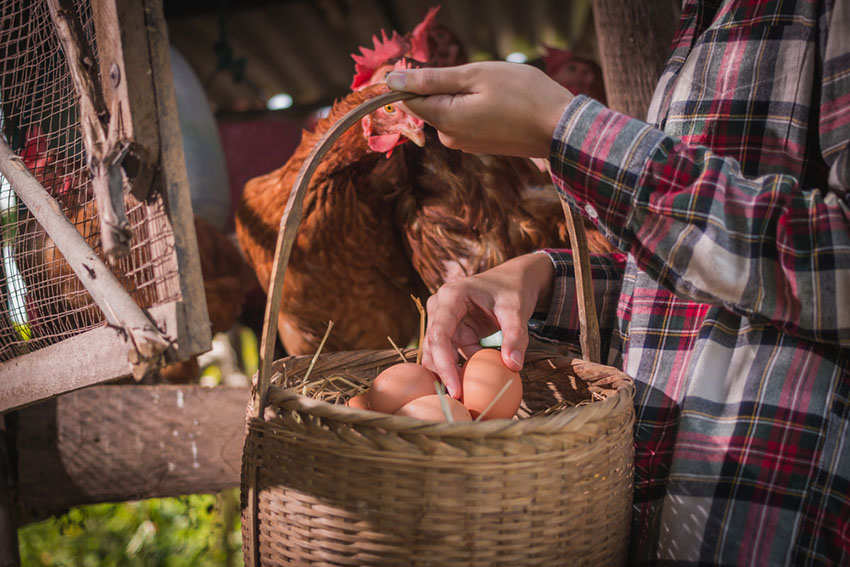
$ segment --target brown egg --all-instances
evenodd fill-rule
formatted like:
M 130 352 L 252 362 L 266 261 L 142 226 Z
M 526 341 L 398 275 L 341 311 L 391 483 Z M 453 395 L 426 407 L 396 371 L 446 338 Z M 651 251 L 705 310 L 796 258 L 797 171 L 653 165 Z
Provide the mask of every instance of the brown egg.
M 507 389 L 481 419 L 484 420 L 513 417 L 519 407 L 522 400 L 523 391 L 521 379 L 519 374 L 509 369 L 502 363 L 500 350 L 485 348 L 475 353 L 466 361 L 462 373 L 463 404 L 468 408 L 473 419 L 483 412 L 509 381 L 510 383 Z
M 349 399 L 346 405 L 349 407 L 354 408 L 367 410 L 370 409 L 369 400 L 366 392 L 359 394 L 354 396 Z
M 368 392 L 369 403 L 372 410 L 388 413 L 393 413 L 410 401 L 423 396 L 436 393 L 434 382 L 438 379 L 434 373 L 418 364 L 412 363 L 400 363 L 386 369 L 377 376 Z
M 447 421 L 446 417 L 441 404 L 439 395 L 434 394 L 420 397 L 409 402 L 400 408 L 396 413 L 396 415 L 413 417 L 428 421 L 436 421 L 443 422 Z M 445 395 L 445 398 L 454 422 L 467 421 L 471 421 L 472 417 L 466 407 L 457 400 Z

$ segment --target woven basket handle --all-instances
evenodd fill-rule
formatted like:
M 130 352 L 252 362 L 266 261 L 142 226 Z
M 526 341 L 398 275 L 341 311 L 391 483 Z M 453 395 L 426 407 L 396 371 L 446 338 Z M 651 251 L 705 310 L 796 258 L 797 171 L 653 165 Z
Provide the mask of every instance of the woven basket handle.
M 276 337 L 278 314 L 281 302 L 281 293 L 286 269 L 292 248 L 302 217 L 302 206 L 306 191 L 312 176 L 324 156 L 338 138 L 349 128 L 365 116 L 384 105 L 418 96 L 413 93 L 394 91 L 377 96 L 362 103 L 347 113 L 328 130 L 314 147 L 299 171 L 280 222 L 277 239 L 271 281 L 268 291 L 260 349 L 260 361 L 257 384 L 253 408 L 255 417 L 260 418 L 267 402 Z
M 301 219 L 303 202 L 307 187 L 313 174 L 324 156 L 339 137 L 349 128 L 366 115 L 387 104 L 416 97 L 414 93 L 391 91 L 377 96 L 362 103 L 347 113 L 328 130 L 314 147 L 299 171 L 280 222 L 277 239 L 271 281 L 268 291 L 260 349 L 260 362 L 253 409 L 254 417 L 261 418 L 267 402 L 276 337 L 278 314 L 281 302 L 281 294 L 286 268 Z M 581 218 L 576 215 L 562 199 L 563 206 L 574 254 L 578 260 L 575 265 L 580 324 L 582 355 L 585 360 L 599 362 L 600 338 L 590 279 L 590 267 L 586 236 Z
M 559 194 L 568 229 L 573 256 L 576 284 L 577 304 L 579 310 L 580 342 L 583 359 L 595 363 L 601 363 L 601 341 L 592 283 L 589 250 L 583 220 L 579 214 L 575 212 Z

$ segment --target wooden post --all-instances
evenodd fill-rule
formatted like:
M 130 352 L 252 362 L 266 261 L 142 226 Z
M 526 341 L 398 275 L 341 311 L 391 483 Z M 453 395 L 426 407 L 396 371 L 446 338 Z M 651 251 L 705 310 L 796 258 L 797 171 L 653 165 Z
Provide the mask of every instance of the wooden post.
M 645 119 L 650 102 L 665 62 L 669 54 L 678 16 L 674 4 L 668 1 L 620 0 L 592 0 L 593 16 L 603 72 L 607 100 L 610 108 L 636 118 Z
M 211 334 L 200 263 L 200 256 L 194 222 L 189 185 L 186 169 L 173 79 L 171 69 L 167 31 L 161 0 L 143 0 L 145 19 L 150 58 L 149 67 L 153 82 L 156 86 L 156 103 L 161 156 L 159 162 L 159 170 L 161 174 L 163 195 L 167 208 L 173 239 L 175 261 L 178 267 L 180 288 L 182 299 L 177 305 L 177 334 L 180 338 L 175 346 L 179 359 L 184 360 L 190 356 L 209 350 L 211 343 Z M 139 0 L 122 0 L 126 2 L 134 2 Z
M 143 3 L 137 0 L 92 0 L 92 14 L 97 42 L 100 73 L 104 100 L 107 108 L 117 108 L 124 138 L 130 142 L 123 165 L 131 192 L 136 199 L 143 201 L 148 197 L 154 183 L 160 155 L 159 126 L 154 78 L 150 70 L 149 32 Z
M 17 454 L 17 494 L 22 523 L 38 520 L 76 505 L 215 492 L 239 486 L 247 404 L 251 394 L 248 388 L 181 386 L 106 385 L 93 387 L 63 395 L 16 412 L 13 441 Z

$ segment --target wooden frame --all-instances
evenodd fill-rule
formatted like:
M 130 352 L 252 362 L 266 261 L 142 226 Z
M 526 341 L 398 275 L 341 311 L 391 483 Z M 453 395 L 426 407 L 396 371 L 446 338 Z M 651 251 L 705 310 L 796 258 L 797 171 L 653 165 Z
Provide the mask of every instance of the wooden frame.
M 70 391 L 132 374 L 138 377 L 156 366 L 185 359 L 209 349 L 211 339 L 185 164 L 169 55 L 169 47 L 161 2 L 154 0 L 90 0 L 97 37 L 103 100 L 120 124 L 128 158 L 122 163 L 131 191 L 137 198 L 144 199 L 154 186 L 160 190 L 172 232 L 173 250 L 164 261 L 178 274 L 180 299 L 149 309 L 145 326 L 152 346 L 150 352 L 136 341 L 133 333 L 139 326 L 131 322 L 141 320 L 127 301 L 131 297 L 123 290 L 106 292 L 112 314 L 107 316 L 109 324 L 0 364 L 0 412 L 11 410 Z M 0 169 L 21 197 L 21 166 L 15 159 L 0 159 Z M 45 191 L 42 212 L 55 220 L 58 227 L 70 225 Z M 76 271 L 103 311 L 108 313 L 98 296 L 97 278 L 85 269 Z M 38 219 L 74 268 L 68 244 L 55 236 L 57 231 Z M 91 265 L 91 248 L 77 248 L 76 253 Z M 118 314 L 114 312 L 116 304 L 123 306 Z

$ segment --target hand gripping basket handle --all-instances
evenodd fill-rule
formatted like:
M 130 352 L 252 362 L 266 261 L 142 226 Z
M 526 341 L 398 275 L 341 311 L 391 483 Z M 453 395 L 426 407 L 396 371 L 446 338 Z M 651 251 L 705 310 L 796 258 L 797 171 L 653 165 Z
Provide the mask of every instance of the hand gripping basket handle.
M 276 244 L 274 265 L 266 303 L 260 349 L 260 362 L 253 408 L 254 417 L 261 418 L 266 405 L 276 338 L 278 314 L 281 302 L 281 294 L 286 268 L 301 219 L 303 201 L 308 184 L 315 170 L 328 150 L 343 133 L 363 117 L 384 105 L 418 96 L 413 93 L 393 91 L 376 96 L 362 103 L 347 113 L 330 128 L 314 147 L 300 169 L 281 219 Z M 599 332 L 590 279 L 590 266 L 586 237 L 581 219 L 561 198 L 574 255 L 578 255 L 575 267 L 583 359 L 599 363 Z

